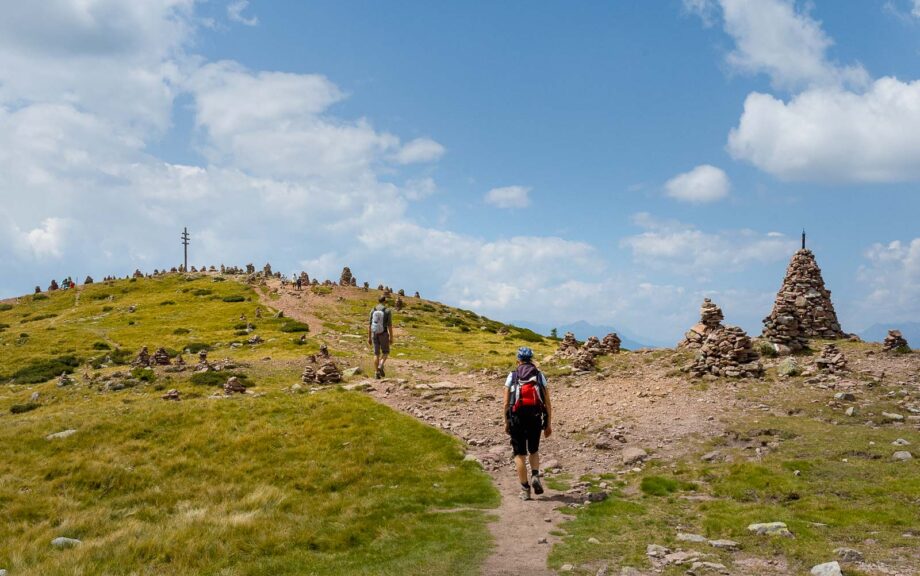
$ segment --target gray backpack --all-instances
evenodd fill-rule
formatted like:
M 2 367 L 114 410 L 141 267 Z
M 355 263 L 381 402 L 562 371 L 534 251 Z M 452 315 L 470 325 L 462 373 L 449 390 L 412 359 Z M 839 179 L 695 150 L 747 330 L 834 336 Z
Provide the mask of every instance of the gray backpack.
M 371 313 L 371 332 L 376 335 L 384 333 L 387 329 L 386 320 L 386 309 L 382 306 L 378 305 Z

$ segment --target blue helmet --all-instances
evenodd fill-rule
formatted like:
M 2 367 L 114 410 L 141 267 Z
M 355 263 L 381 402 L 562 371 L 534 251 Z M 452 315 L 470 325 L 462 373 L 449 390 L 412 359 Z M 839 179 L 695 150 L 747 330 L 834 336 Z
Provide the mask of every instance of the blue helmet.
M 532 349 L 528 347 L 524 346 L 518 349 L 517 354 L 517 358 L 522 361 L 526 362 L 532 360 L 534 354 Z

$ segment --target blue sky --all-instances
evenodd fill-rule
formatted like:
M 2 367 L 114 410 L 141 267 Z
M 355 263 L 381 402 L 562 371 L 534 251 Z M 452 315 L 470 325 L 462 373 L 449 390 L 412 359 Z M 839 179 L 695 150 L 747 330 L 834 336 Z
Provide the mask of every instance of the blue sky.
M 0 297 L 25 293 L 54 277 L 117 274 L 175 265 L 181 253 L 177 234 L 186 224 L 193 234 L 193 262 L 238 264 L 271 262 L 277 269 L 333 277 L 347 264 L 361 280 L 387 283 L 503 319 L 563 324 L 580 319 L 617 326 L 649 342 L 672 343 L 695 320 L 701 299 L 709 295 L 726 309 L 726 320 L 756 334 L 805 226 L 846 330 L 857 331 L 877 322 L 920 321 L 920 1 L 679 0 L 656 2 L 298 2 L 155 0 L 144 2 L 54 0 L 52 10 L 3 1 L 0 49 Z

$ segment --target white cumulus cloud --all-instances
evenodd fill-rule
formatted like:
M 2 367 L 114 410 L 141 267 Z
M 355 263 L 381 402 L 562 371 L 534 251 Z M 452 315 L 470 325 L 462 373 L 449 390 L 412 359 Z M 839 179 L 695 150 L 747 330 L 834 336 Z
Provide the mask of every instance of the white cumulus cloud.
M 228 18 L 232 21 L 240 23 L 247 26 L 256 26 L 259 22 L 258 17 L 254 16 L 248 18 L 243 15 L 243 12 L 248 8 L 249 4 L 248 0 L 234 0 L 228 4 L 227 9 Z
M 731 188 L 730 180 L 723 170 L 707 164 L 698 166 L 687 172 L 678 175 L 668 181 L 665 185 L 665 191 L 668 196 L 681 201 L 696 203 L 705 203 L 719 200 L 728 196 Z
M 531 203 L 530 195 L 531 187 L 515 185 L 511 186 L 494 188 L 488 191 L 485 197 L 485 202 L 491 205 L 501 208 L 527 208 Z
M 429 138 L 418 138 L 408 142 L 399 149 L 395 156 L 396 162 L 400 164 L 410 164 L 431 162 L 439 159 L 444 154 L 445 150 L 444 146 L 437 142 Z
M 904 242 L 897 240 L 885 244 L 879 243 L 873 245 L 864 253 L 867 263 L 860 267 L 858 279 L 871 290 L 862 305 L 866 310 L 871 311 L 872 317 L 893 321 L 920 317 L 920 237 Z

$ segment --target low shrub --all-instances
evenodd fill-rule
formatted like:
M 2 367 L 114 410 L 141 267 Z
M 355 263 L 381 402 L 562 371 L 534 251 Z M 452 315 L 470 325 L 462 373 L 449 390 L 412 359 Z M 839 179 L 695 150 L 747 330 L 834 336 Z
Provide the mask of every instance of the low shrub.
M 160 302 L 159 305 L 162 306 L 169 306 L 176 305 L 176 302 L 171 300 L 165 300 L 167 301 Z
M 111 347 L 108 343 L 99 341 L 100 342 L 96 342 L 91 346 L 95 350 L 109 350 L 112 348 Z
M 696 486 L 691 483 L 670 478 L 658 476 L 648 476 L 642 479 L 640 487 L 643 493 L 653 496 L 664 496 L 679 491 L 695 490 Z
M 315 294 L 321 296 L 328 295 L 332 293 L 332 287 L 326 286 L 311 286 L 311 291 Z
M 287 320 L 280 328 L 280 332 L 291 333 L 302 333 L 309 332 L 310 330 L 308 325 L 304 323 L 294 320 Z
M 46 314 L 41 314 L 23 319 L 19 322 L 24 323 L 39 321 L 56 317 L 59 316 L 55 313 L 44 313 Z
M 156 375 L 153 369 L 141 367 L 133 368 L 131 372 L 132 377 L 140 381 L 145 382 L 152 382 L 156 380 Z
M 243 302 L 247 301 L 245 297 L 241 295 L 232 295 L 228 296 L 224 296 L 221 301 L 229 303 Z
M 10 412 L 13 414 L 20 414 L 28 412 L 36 409 L 40 407 L 39 403 L 29 402 L 24 404 L 15 404 L 10 407 Z
M 544 341 L 544 337 L 532 331 L 532 330 L 514 327 L 513 329 L 515 338 L 526 342 L 533 343 L 540 343 Z
M 249 323 L 245 322 L 242 322 L 235 324 L 233 328 L 236 330 L 245 330 L 249 327 Z M 257 328 L 255 327 L 257 326 L 253 325 L 253 329 Z
M 211 347 L 209 344 L 197 342 L 193 342 L 186 345 L 183 349 L 188 351 L 190 353 L 197 353 L 203 350 L 206 351 L 210 351 Z
M 206 372 L 197 372 L 191 376 L 190 382 L 195 385 L 212 386 L 223 386 L 230 377 L 237 377 L 244 386 L 249 387 L 253 385 L 245 374 L 238 372 L 214 371 L 208 371 Z
M 109 295 L 105 293 L 98 293 L 90 296 L 91 301 L 92 300 L 105 300 L 109 298 Z
M 49 298 L 46 294 L 38 293 L 40 294 L 35 294 L 32 296 L 32 300 L 35 301 L 48 300 Z
M 204 288 L 199 288 L 192 291 L 192 294 L 196 296 L 205 296 L 213 294 L 213 290 Z
M 177 328 L 171 333 L 174 335 L 183 335 L 188 334 L 192 331 L 186 328 Z
M 105 306 L 103 306 L 102 311 L 105 312 L 109 312 L 113 310 L 114 309 L 113 306 L 107 305 Z
M 0 304 L 0 311 L 8 311 L 12 309 L 13 307 L 11 304 L 7 303 L 4 303 Z
M 72 374 L 79 365 L 79 359 L 72 355 L 64 355 L 57 357 L 39 360 L 35 361 L 13 373 L 10 378 L 18 383 L 23 384 L 39 383 L 48 381 L 64 373 Z
M 9 326 L 9 325 L 4 323 L 0 323 L 0 333 L 10 327 Z
M 244 336 L 249 334 L 250 333 L 246 330 L 236 330 L 234 333 L 235 336 Z

